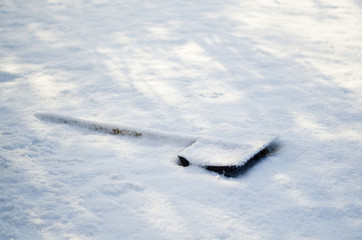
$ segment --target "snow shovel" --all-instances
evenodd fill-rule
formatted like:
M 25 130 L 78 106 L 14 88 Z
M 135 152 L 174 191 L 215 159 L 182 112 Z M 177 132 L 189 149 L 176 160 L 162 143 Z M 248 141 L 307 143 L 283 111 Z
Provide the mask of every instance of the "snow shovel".
M 180 142 L 186 146 L 184 150 L 178 155 L 180 165 L 186 167 L 190 165 L 198 165 L 208 170 L 213 171 L 228 177 L 234 177 L 243 174 L 261 160 L 277 150 L 279 146 L 277 138 L 267 140 L 265 139 L 251 141 L 246 144 L 239 144 L 221 141 L 216 139 L 202 138 L 178 134 L 170 133 L 147 129 L 122 125 L 107 124 L 54 114 L 48 113 L 38 113 L 34 116 L 42 120 L 65 124 L 80 127 L 111 134 L 136 137 L 142 137 L 159 140 Z

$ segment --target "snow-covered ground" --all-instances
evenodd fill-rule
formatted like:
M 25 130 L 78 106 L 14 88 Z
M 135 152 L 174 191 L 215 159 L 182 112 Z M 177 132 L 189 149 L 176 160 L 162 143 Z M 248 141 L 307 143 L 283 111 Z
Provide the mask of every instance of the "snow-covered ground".
M 362 0 L 305 0 L 295 1 L 279 0 L 173 1 L 165 0 L 143 1 L 83 0 L 1 0 L 0 5 L 0 239 L 362 239 Z M 114 136 L 42 121 L 33 115 L 39 112 L 49 112 L 103 122 L 120 124 L 244 143 L 261 136 L 279 136 L 283 146 L 279 152 L 260 163 L 245 175 L 230 179 L 194 166 L 184 168 L 177 165 L 177 155 L 185 147 L 180 143 Z

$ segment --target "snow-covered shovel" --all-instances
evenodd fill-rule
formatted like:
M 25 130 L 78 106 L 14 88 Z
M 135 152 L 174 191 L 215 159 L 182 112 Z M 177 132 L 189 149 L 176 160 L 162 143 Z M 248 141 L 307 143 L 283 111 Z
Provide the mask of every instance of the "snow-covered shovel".
M 202 138 L 147 129 L 122 125 L 107 124 L 54 114 L 48 113 L 38 113 L 34 115 L 42 120 L 66 124 L 98 131 L 108 133 L 115 135 L 120 135 L 136 137 L 143 137 L 153 139 L 168 141 L 177 141 L 187 146 L 178 156 L 180 165 L 185 167 L 191 165 L 197 165 L 203 167 L 208 170 L 222 174 L 227 177 L 234 177 L 244 173 L 262 159 L 268 155 L 276 151 L 279 145 L 276 139 L 265 140 L 265 139 L 250 141 L 244 144 L 237 144 L 214 139 Z

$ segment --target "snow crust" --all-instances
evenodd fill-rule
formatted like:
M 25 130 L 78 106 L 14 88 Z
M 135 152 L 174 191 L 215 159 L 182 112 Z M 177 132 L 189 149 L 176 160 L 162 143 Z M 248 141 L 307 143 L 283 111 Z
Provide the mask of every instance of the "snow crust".
M 362 3 L 356 0 L 263 1 L 259 0 L 193 1 L 27 0 L 2 0 L 0 7 L 0 239 L 279 239 L 360 239 L 362 235 L 362 67 Z M 107 122 L 189 136 L 217 139 L 238 144 L 251 143 L 262 137 L 280 136 L 281 149 L 239 178 L 229 179 L 196 166 L 182 167 L 177 164 L 177 154 L 183 151 L 185 144 L 176 141 L 114 136 L 68 125 L 45 122 L 34 116 L 40 112 L 50 112 L 94 122 Z

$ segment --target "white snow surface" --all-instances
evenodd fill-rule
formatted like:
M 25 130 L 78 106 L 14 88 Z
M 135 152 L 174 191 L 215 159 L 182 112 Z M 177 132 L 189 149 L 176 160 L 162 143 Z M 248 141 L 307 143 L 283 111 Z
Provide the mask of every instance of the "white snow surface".
M 157 0 L 153 1 L 79 0 L 1 0 L 0 8 L 0 239 L 282 239 L 362 239 L 362 2 L 358 0 L 272 0 L 180 1 Z M 144 138 L 120 137 L 65 125 L 41 121 L 33 115 L 38 112 L 51 112 L 95 121 L 117 123 L 168 132 L 214 138 L 239 143 L 251 142 L 260 137 L 278 136 L 283 145 L 280 150 L 237 178 L 227 178 L 196 166 L 182 167 L 177 164 L 177 155 L 185 146 L 173 141 L 160 141 Z

